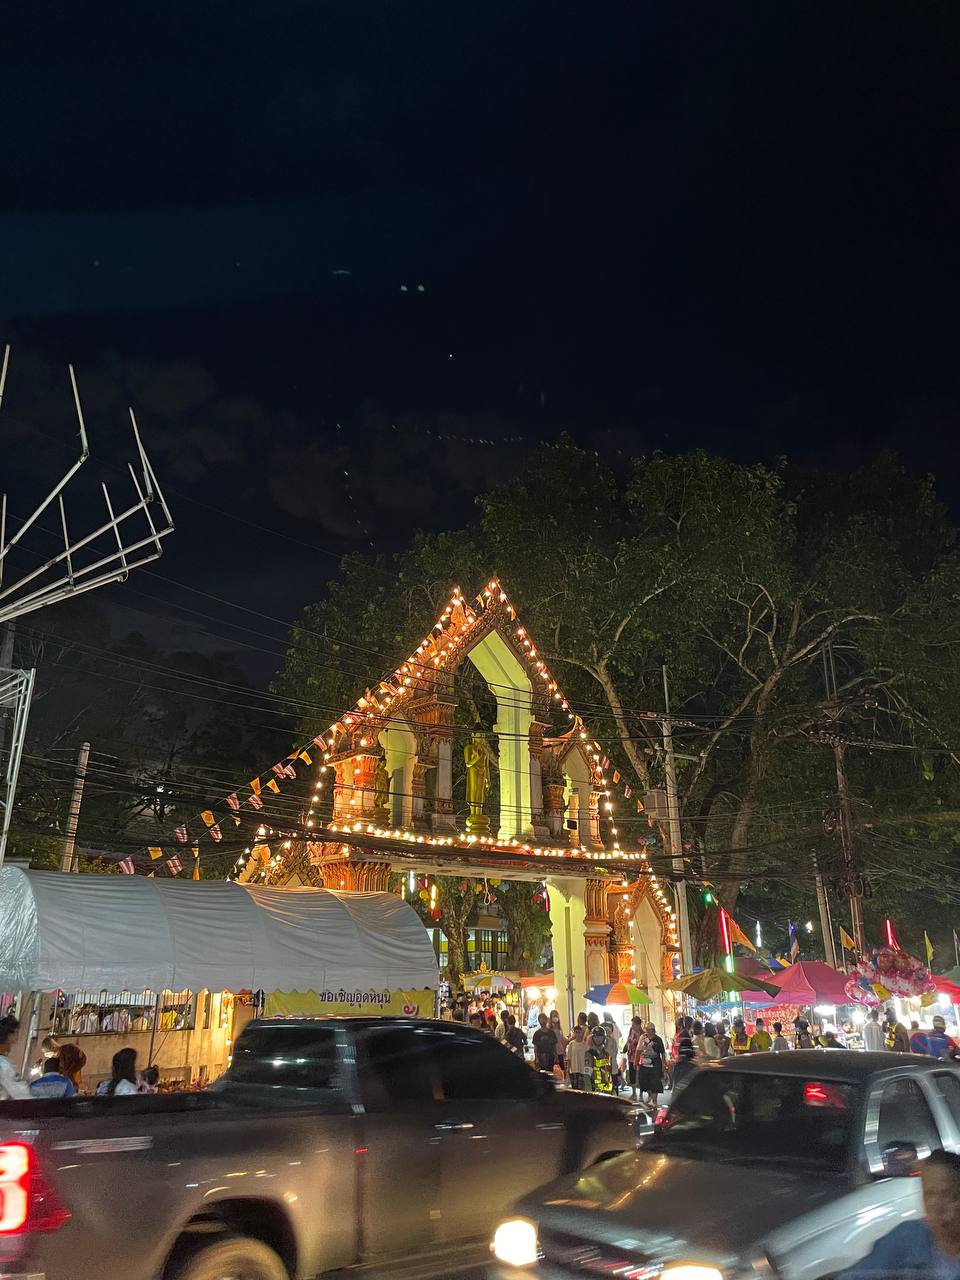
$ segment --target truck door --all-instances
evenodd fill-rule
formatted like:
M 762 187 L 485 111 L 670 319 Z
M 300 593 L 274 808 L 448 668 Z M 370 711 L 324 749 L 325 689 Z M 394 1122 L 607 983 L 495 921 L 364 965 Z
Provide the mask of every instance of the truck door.
M 434 1049 L 428 1028 L 400 1023 L 366 1029 L 358 1043 L 357 1067 L 366 1114 L 364 1144 L 356 1156 L 360 1193 L 361 1217 L 361 1257 L 365 1262 L 405 1256 L 436 1247 L 440 1212 L 440 1134 L 433 1125 L 438 1090 Z
M 452 1026 L 434 1030 L 441 1093 L 435 1124 L 440 1137 L 440 1238 L 445 1245 L 488 1236 L 499 1216 L 511 1203 L 559 1174 L 566 1135 L 562 1111 L 552 1090 L 523 1061 L 488 1035 Z

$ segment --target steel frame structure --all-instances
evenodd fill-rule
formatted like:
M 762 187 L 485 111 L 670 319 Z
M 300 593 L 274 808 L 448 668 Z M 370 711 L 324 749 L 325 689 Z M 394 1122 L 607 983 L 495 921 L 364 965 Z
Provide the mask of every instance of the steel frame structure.
M 142 442 L 133 408 L 129 410 L 140 473 L 128 462 L 128 469 L 137 501 L 116 512 L 106 483 L 101 485 L 108 518 L 90 533 L 75 538 L 69 531 L 63 494 L 90 455 L 87 433 L 73 365 L 69 365 L 69 377 L 79 427 L 80 455 L 11 537 L 7 538 L 8 495 L 0 496 L 0 626 L 32 612 L 114 582 L 124 581 L 131 571 L 162 556 L 161 540 L 174 530 L 172 516 Z M 0 867 L 3 864 L 36 672 L 0 667 L 0 717 L 12 719 L 5 765 L 0 759 Z M 64 549 L 32 570 L 3 581 L 7 558 L 49 507 L 56 502 Z M 2 404 L 9 364 L 10 346 L 5 346 L 0 367 L 0 409 Z M 138 532 L 129 522 L 142 515 L 145 525 Z M 101 537 L 110 539 L 110 548 L 93 549 Z

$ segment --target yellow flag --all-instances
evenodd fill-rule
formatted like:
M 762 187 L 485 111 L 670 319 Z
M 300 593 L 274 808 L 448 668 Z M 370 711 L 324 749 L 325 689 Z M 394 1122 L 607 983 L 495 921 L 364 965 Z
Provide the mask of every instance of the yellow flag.
M 303 750 L 298 753 L 298 758 L 304 761 L 306 764 L 311 765 L 312 763 L 312 758 L 307 750 Z
M 757 948 L 732 917 L 728 915 L 727 918 L 731 941 L 733 943 L 738 943 L 744 946 L 751 951 L 756 952 Z
M 259 777 L 250 780 L 249 785 L 253 793 L 259 795 L 261 788 L 261 783 Z
M 934 951 L 933 945 L 926 931 L 924 931 L 924 941 L 928 968 L 932 966 L 933 955 Z
M 841 944 L 843 948 L 852 952 L 856 952 L 856 945 L 854 939 L 841 926 L 839 933 Z
M 157 860 L 163 857 L 163 852 L 162 848 L 156 847 L 148 847 L 147 851 L 153 860 Z
M 208 810 L 200 812 L 200 817 L 209 828 L 215 825 L 216 821 L 214 814 Z
M 271 779 L 265 784 L 267 788 L 273 792 L 278 794 L 280 789 L 278 784 L 275 779 Z

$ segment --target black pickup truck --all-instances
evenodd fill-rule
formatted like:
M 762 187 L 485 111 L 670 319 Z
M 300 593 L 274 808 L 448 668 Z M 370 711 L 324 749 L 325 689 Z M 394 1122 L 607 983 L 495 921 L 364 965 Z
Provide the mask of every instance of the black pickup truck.
M 416 1020 L 348 1019 L 255 1021 L 240 1034 L 229 1071 L 203 1094 L 29 1101 L 0 1103 L 0 1280 L 285 1280 L 304 1280 L 340 1271 L 424 1277 L 449 1275 L 486 1257 L 491 1231 L 506 1205 L 561 1173 L 579 1170 L 635 1145 L 635 1112 L 614 1098 L 559 1090 L 486 1034 L 457 1024 Z

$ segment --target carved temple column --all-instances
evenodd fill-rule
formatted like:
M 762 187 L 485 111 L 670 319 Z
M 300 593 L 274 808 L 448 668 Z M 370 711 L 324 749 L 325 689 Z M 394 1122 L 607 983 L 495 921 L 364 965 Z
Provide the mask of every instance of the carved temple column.
M 584 885 L 584 938 L 587 987 L 610 982 L 608 942 L 611 930 L 607 917 L 607 892 L 606 881 L 599 879 L 588 879 Z

